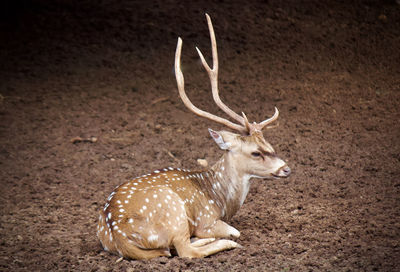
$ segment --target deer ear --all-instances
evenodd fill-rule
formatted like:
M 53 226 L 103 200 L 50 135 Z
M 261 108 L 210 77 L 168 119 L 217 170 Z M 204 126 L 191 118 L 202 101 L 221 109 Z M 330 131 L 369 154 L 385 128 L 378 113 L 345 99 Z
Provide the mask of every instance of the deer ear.
M 222 150 L 228 150 L 230 149 L 232 144 L 229 142 L 227 142 L 225 141 L 220 133 L 209 128 L 209 130 L 208 128 L 210 134 L 213 139 Z

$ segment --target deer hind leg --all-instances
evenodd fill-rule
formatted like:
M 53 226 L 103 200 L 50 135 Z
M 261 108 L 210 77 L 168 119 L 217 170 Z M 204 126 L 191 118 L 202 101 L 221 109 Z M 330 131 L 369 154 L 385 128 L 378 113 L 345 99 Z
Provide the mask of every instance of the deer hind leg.
M 150 249 L 146 249 L 140 248 L 132 243 L 127 243 L 127 241 L 124 241 L 124 242 L 118 250 L 119 254 L 125 258 L 132 259 L 148 259 L 165 256 L 170 258 L 171 254 L 169 248 Z
M 240 232 L 238 230 L 221 220 L 216 220 L 215 223 L 207 227 L 203 227 L 197 228 L 195 232 L 195 236 L 201 238 L 237 238 L 240 236 Z

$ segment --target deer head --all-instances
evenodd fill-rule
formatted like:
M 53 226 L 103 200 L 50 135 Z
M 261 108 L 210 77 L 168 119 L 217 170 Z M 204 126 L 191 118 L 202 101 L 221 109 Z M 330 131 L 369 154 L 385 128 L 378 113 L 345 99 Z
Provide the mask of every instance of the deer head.
M 209 129 L 211 136 L 222 150 L 228 151 L 226 157 L 231 161 L 233 168 L 243 175 L 249 175 L 250 177 L 261 178 L 282 178 L 287 177 L 290 173 L 290 169 L 283 160 L 278 157 L 270 144 L 266 142 L 261 132 L 256 132 L 250 135 L 240 135 L 225 131 L 217 132 Z

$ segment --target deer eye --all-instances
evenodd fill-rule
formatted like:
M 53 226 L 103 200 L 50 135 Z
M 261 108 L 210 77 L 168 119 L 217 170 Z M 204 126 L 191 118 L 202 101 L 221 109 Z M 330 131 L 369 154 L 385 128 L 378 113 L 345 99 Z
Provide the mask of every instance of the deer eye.
M 253 152 L 250 154 L 254 157 L 260 157 L 261 155 L 261 153 L 257 151 Z

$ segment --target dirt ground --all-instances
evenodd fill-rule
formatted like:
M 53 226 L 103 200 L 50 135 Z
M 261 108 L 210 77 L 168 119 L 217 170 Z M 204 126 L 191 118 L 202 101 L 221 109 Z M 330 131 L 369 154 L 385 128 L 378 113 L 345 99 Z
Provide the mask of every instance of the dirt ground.
M 400 255 L 400 5 L 393 1 L 195 1 L 118 1 L 21 0 L 2 2 L 0 28 L 0 180 L 0 271 L 352 271 L 399 271 Z M 222 99 L 237 112 L 244 111 L 252 121 L 260 121 L 271 115 L 275 105 L 280 111 L 279 127 L 265 132 L 265 136 L 294 171 L 286 180 L 254 180 L 244 206 L 229 223 L 242 232 L 238 241 L 244 248 L 219 253 L 203 259 L 161 258 L 146 261 L 124 260 L 116 263 L 118 257 L 103 251 L 96 237 L 98 211 L 113 188 L 124 181 L 158 168 L 168 166 L 198 169 L 197 158 L 204 158 L 214 163 L 222 153 L 209 137 L 207 128 L 224 129 L 218 125 L 198 117 L 186 109 L 178 96 L 173 70 L 174 54 L 178 35 L 183 38 L 183 67 L 188 95 L 199 108 L 223 115 L 212 102 L 208 80 L 194 48 L 197 44 L 209 60 L 210 46 L 204 12 L 211 14 L 217 37 L 220 65 L 220 90 Z M 97 137 L 97 142 L 71 143 L 71 138 L 78 137 Z

